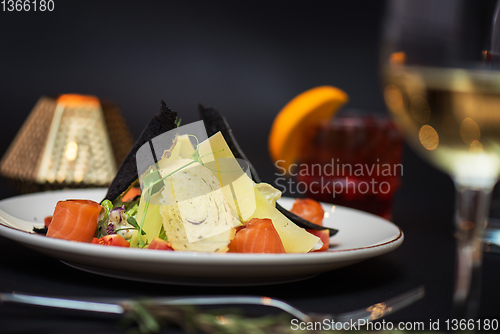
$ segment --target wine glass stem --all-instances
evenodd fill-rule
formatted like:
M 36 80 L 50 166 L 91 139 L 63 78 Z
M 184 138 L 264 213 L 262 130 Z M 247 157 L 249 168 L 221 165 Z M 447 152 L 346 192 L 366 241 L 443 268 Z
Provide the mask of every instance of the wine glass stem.
M 474 319 L 478 316 L 481 282 L 481 271 L 483 247 L 483 235 L 484 227 L 486 223 L 491 193 L 491 189 L 473 189 L 456 183 L 457 193 L 457 204 L 455 224 L 456 231 L 455 235 L 456 239 L 457 251 L 454 298 L 453 299 L 453 310 L 452 315 L 454 319 Z

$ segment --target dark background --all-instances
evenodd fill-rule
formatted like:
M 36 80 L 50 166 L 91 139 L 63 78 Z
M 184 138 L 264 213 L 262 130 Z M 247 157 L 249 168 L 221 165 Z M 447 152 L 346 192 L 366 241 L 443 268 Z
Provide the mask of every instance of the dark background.
M 197 119 L 198 102 L 221 110 L 233 127 L 236 137 L 264 180 L 273 184 L 275 171 L 267 150 L 267 139 L 274 117 L 289 100 L 301 92 L 319 85 L 334 85 L 346 91 L 351 98 L 347 107 L 385 112 L 378 76 L 378 51 L 384 8 L 383 1 L 153 1 L 105 1 L 55 0 L 55 12 L 18 13 L 0 12 L 0 156 L 4 153 L 39 97 L 46 94 L 75 93 L 90 94 L 115 101 L 120 106 L 135 138 L 158 109 L 160 98 L 181 115 L 184 125 Z M 396 320 L 448 318 L 451 305 L 453 262 L 452 224 L 454 200 L 452 180 L 422 161 L 405 147 L 403 187 L 396 193 L 393 221 L 405 231 L 406 241 L 397 251 L 352 267 L 324 274 L 313 280 L 274 287 L 260 287 L 244 289 L 215 289 L 212 293 L 263 294 L 289 300 L 306 311 L 323 312 L 342 312 L 368 305 L 422 284 L 428 287 L 426 300 L 396 315 Z M 54 260 L 15 245 L 7 239 L 1 239 L 3 250 L 14 249 L 19 258 L 1 255 L 0 278 L 2 289 L 49 294 L 56 291 L 61 295 L 94 295 L 102 292 L 102 281 L 111 296 L 129 296 L 130 283 L 81 273 Z M 487 254 L 485 260 L 486 293 L 483 297 L 483 316 L 491 316 L 490 308 L 499 301 L 498 276 L 498 255 Z M 158 293 L 205 294 L 204 288 L 183 288 L 142 284 L 132 294 L 154 295 Z M 36 275 L 16 261 L 32 257 L 40 271 Z M 17 193 L 4 181 L 0 179 L 0 199 Z M 22 321 L 10 320 L 13 329 Z M 62 275 L 69 275 L 73 281 L 67 283 Z
M 0 91 L 3 126 L 0 135 L 0 154 L 4 152 L 40 96 L 47 94 L 73 93 L 90 94 L 115 101 L 121 108 L 135 137 L 158 110 L 160 99 L 164 99 L 169 107 L 178 112 L 184 124 L 197 120 L 198 103 L 216 108 L 223 112 L 232 126 L 244 150 L 268 182 L 272 181 L 274 170 L 267 151 L 267 139 L 274 117 L 287 102 L 302 91 L 321 85 L 333 85 L 345 90 L 351 98 L 348 107 L 385 111 L 377 71 L 379 34 L 384 3 L 379 1 L 109 1 L 55 1 L 55 12 L 18 13 L 0 12 Z

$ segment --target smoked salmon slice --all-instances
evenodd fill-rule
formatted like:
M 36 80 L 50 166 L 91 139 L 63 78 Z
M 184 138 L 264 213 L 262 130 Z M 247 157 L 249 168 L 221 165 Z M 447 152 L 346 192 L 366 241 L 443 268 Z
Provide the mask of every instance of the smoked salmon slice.
M 271 219 L 263 219 L 253 218 L 247 222 L 242 226 L 238 228 L 234 238 L 229 245 L 229 252 L 234 253 L 286 253 L 282 242 L 273 224 Z
M 290 211 L 298 216 L 318 225 L 323 226 L 324 210 L 321 204 L 317 201 L 310 199 L 306 198 L 304 199 L 296 199 L 291 210 Z
M 68 200 L 64 201 L 59 201 L 56 206 L 52 219 L 47 232 L 47 236 L 67 240 L 85 242 L 91 242 L 96 231 L 99 217 L 102 207 L 100 204 L 90 200 Z

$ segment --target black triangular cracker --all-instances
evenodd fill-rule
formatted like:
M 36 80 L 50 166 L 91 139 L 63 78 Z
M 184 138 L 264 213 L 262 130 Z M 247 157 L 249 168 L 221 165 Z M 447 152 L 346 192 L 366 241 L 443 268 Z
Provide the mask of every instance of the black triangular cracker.
M 141 134 L 121 164 L 115 177 L 108 189 L 105 199 L 113 201 L 129 189 L 129 188 L 138 178 L 136 159 L 136 153 L 141 146 L 155 137 L 163 133 L 176 128 L 177 113 L 169 109 L 162 99 L 160 110 L 157 114 L 155 114 Z
M 199 114 L 204 123 L 207 133 L 209 137 L 220 131 L 224 137 L 235 158 L 242 159 L 248 163 L 254 182 L 258 183 L 262 182 L 251 162 L 249 161 L 237 142 L 227 121 L 221 112 L 213 108 L 206 108 L 200 104 L 199 107 Z M 307 229 L 321 230 L 328 229 L 331 237 L 339 231 L 337 229 L 329 228 L 315 224 L 304 219 L 287 210 L 277 203 L 276 202 L 276 207 L 280 212 L 297 225 Z

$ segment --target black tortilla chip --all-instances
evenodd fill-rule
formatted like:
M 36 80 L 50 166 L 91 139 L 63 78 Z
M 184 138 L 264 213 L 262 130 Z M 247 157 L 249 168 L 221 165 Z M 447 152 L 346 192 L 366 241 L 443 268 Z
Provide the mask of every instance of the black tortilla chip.
M 255 169 L 239 146 L 225 117 L 217 110 L 213 108 L 206 108 L 200 104 L 199 107 L 199 113 L 200 117 L 203 121 L 209 137 L 220 131 L 224 137 L 235 158 L 244 160 L 248 163 L 254 182 L 258 183 L 262 182 Z M 276 208 L 284 215 L 293 222 L 300 227 L 308 229 L 321 230 L 328 229 L 331 237 L 339 231 L 337 229 L 329 228 L 315 224 L 304 219 L 287 210 L 277 203 L 276 204 Z
M 147 142 L 151 140 L 158 135 L 176 128 L 177 113 L 169 109 L 162 99 L 160 110 L 157 114 L 155 114 L 141 134 L 121 164 L 115 177 L 109 187 L 105 198 L 111 201 L 115 200 L 132 186 L 138 178 L 138 174 L 136 160 L 136 154 L 139 148 Z

